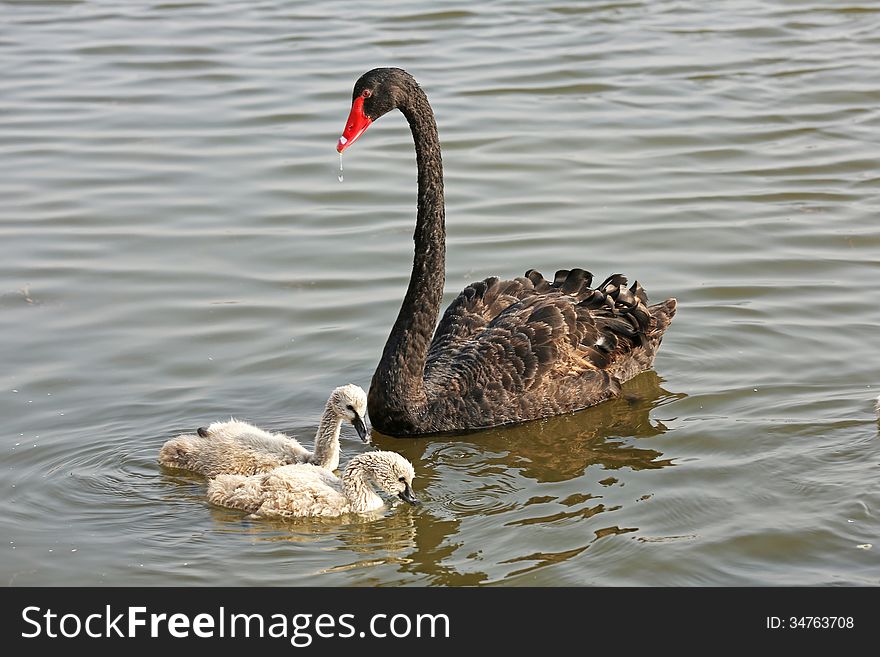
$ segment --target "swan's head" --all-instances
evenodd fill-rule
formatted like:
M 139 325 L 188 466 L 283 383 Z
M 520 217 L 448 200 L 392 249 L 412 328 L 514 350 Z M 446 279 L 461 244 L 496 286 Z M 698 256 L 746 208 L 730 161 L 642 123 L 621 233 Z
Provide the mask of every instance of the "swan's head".
M 335 389 L 331 395 L 328 404 L 333 411 L 338 417 L 351 423 L 364 443 L 370 442 L 365 422 L 367 410 L 367 396 L 363 389 L 356 385 L 349 384 Z
M 390 494 L 396 495 L 401 499 L 413 505 L 419 504 L 419 500 L 415 496 L 412 489 L 412 483 L 415 476 L 413 465 L 405 458 L 396 452 L 385 451 L 374 451 L 355 457 L 365 469 L 377 486 Z
M 352 100 L 352 107 L 342 135 L 337 143 L 337 149 L 340 153 L 356 141 L 370 125 L 374 121 L 390 111 L 398 107 L 407 94 L 409 89 L 417 85 L 414 79 L 404 70 L 397 68 L 376 68 L 362 75 L 354 85 Z
M 386 451 L 371 451 L 354 457 L 349 463 L 343 477 L 359 476 L 368 478 L 377 486 L 389 494 L 396 495 L 401 499 L 413 505 L 419 504 L 419 500 L 415 496 L 412 489 L 412 482 L 415 476 L 412 464 L 404 457 L 394 452 Z

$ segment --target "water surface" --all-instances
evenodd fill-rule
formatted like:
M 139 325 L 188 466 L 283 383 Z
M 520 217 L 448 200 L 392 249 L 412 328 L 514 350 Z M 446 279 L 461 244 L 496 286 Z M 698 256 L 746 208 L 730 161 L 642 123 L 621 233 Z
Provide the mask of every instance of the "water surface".
M 0 485 L 6 504 L 0 522 L 0 583 L 19 585 L 593 585 L 880 584 L 880 443 L 874 401 L 880 393 L 880 172 L 880 6 L 822 1 L 470 3 L 158 2 L 0 2 L 0 253 Z M 619 271 L 639 280 L 654 299 L 677 296 L 680 309 L 652 371 L 627 384 L 623 398 L 576 415 L 464 437 L 375 442 L 414 460 L 422 507 L 392 507 L 377 521 L 264 522 L 206 504 L 202 478 L 159 468 L 155 458 L 164 439 L 231 415 L 310 440 L 329 390 L 348 381 L 367 387 L 409 278 L 415 203 L 415 168 L 410 134 L 400 114 L 385 116 L 346 155 L 342 185 L 334 146 L 349 110 L 352 83 L 366 68 L 399 65 L 418 77 L 437 111 L 447 177 L 448 228 L 447 301 L 472 280 L 581 266 L 601 277 Z M 348 428 L 343 437 L 343 461 L 366 449 Z

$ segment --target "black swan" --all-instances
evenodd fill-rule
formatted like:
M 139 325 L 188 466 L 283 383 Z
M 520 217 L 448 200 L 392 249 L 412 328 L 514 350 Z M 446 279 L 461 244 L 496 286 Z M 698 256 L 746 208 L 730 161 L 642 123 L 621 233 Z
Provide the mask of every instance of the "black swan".
M 651 367 L 664 333 L 676 312 L 675 298 L 648 307 L 647 296 L 637 281 L 627 289 L 625 276 L 614 274 L 592 289 L 592 275 L 583 269 L 561 270 L 548 282 L 534 269 L 511 281 L 492 277 L 469 285 L 450 305 L 437 326 L 445 279 L 445 209 L 441 151 L 435 119 L 426 95 L 412 76 L 400 68 L 378 68 L 365 73 L 354 85 L 351 113 L 336 148 L 340 153 L 358 139 L 372 122 L 397 107 L 406 117 L 414 138 L 418 176 L 418 202 L 413 269 L 402 306 L 389 336 L 368 393 L 368 411 L 374 428 L 386 435 L 401 437 L 438 433 L 471 431 L 577 411 L 618 395 L 623 382 Z

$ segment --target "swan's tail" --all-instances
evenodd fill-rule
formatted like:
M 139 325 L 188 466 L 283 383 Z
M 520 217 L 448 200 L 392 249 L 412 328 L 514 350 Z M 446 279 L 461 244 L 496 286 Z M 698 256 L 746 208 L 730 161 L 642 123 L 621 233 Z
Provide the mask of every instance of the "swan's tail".
M 651 328 L 648 333 L 651 340 L 659 340 L 670 324 L 675 315 L 677 307 L 677 300 L 674 298 L 670 298 L 662 302 L 649 306 L 648 309 L 653 319 Z
M 207 497 L 210 503 L 220 506 L 234 508 L 253 513 L 258 510 L 263 501 L 262 494 L 262 483 L 263 475 L 251 476 L 223 474 L 209 481 L 207 491 Z
M 194 445 L 186 436 L 180 436 L 166 442 L 160 450 L 159 457 L 160 464 L 170 467 L 190 470 L 193 469 L 193 465 L 191 456 Z
M 660 303 L 649 306 L 646 292 L 637 280 L 627 289 L 627 278 L 621 274 L 612 274 L 596 287 L 591 287 L 594 275 L 583 269 L 576 268 L 571 270 L 558 270 L 552 283 L 543 278 L 539 272 L 532 270 L 526 271 L 525 278 L 530 280 L 534 290 L 540 293 L 556 288 L 576 299 L 579 307 L 602 313 L 602 324 L 611 331 L 637 341 L 642 346 L 650 346 L 653 353 L 658 348 L 664 332 L 669 326 L 676 312 L 677 299 L 670 298 Z M 620 321 L 621 316 L 625 316 L 628 321 Z

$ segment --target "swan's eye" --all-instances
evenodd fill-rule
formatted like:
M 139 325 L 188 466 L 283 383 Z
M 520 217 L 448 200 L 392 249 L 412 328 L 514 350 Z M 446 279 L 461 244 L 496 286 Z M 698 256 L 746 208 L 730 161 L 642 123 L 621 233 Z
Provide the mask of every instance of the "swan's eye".
M 354 408 L 353 407 L 351 404 L 349 404 L 346 406 L 347 410 L 354 412 Z
M 402 477 L 399 477 L 398 481 L 402 483 L 405 483 L 405 477 L 401 476 Z
M 369 89 L 364 89 L 362 92 L 361 96 L 364 98 L 368 98 L 372 95 L 372 91 Z

